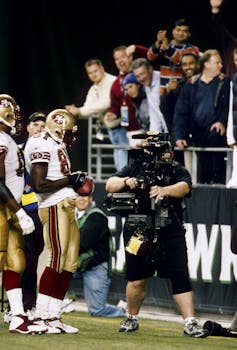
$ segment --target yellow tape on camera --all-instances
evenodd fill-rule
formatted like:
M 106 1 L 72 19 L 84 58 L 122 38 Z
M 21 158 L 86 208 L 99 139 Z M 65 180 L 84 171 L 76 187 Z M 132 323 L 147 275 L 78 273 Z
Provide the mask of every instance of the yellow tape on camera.
M 22 196 L 22 206 L 26 206 L 30 204 L 32 204 L 38 202 L 35 192 L 30 192 L 32 193 L 24 194 Z
M 132 236 L 128 243 L 128 244 L 125 249 L 126 251 L 130 253 L 130 254 L 137 255 L 138 252 L 142 243 L 143 243 L 143 240 L 141 240 L 141 237 L 138 237 Z

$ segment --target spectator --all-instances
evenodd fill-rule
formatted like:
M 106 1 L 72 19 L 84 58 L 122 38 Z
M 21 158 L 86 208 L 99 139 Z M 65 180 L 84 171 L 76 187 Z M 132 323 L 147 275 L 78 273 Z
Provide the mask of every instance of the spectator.
M 191 141 L 194 146 L 199 147 L 226 147 L 226 129 L 228 113 L 229 95 L 229 79 L 224 77 L 221 72 L 222 66 L 221 56 L 217 50 L 208 50 L 204 52 L 199 61 L 200 69 L 200 75 L 193 76 L 190 81 L 186 82 L 179 96 L 175 107 L 174 122 L 174 137 L 177 147 L 184 148 L 188 146 Z M 224 152 L 200 152 L 201 183 L 225 183 L 225 175 Z M 189 139 L 189 135 L 192 135 L 192 140 Z
M 35 224 L 35 230 L 30 234 L 24 236 L 24 249 L 26 262 L 26 266 L 22 276 L 23 301 L 24 305 L 24 310 L 33 311 L 36 305 L 37 285 L 37 274 L 38 260 L 40 255 L 43 250 L 44 245 L 43 236 L 43 227 L 40 221 L 38 214 L 38 204 L 36 195 L 32 189 L 29 174 L 25 170 L 25 183 L 24 192 L 22 196 L 22 206 L 28 215 L 31 217 Z M 28 134 L 28 139 L 32 136 L 40 133 L 44 130 L 46 117 L 43 113 L 39 112 L 35 112 L 29 117 L 28 122 L 27 128 Z M 21 150 L 24 152 L 25 147 L 27 141 L 20 146 Z
M 189 24 L 186 19 L 178 19 L 174 24 L 171 41 L 169 41 L 167 34 L 167 30 L 159 30 L 157 34 L 157 39 L 155 43 L 150 47 L 148 51 L 147 56 L 150 61 L 157 61 L 160 67 L 161 85 L 160 91 L 162 95 L 165 90 L 170 79 L 180 80 L 184 74 L 181 68 L 181 60 L 182 56 L 186 53 L 191 52 L 198 56 L 199 54 L 199 48 L 189 43 L 188 41 L 191 35 L 190 33 Z
M 230 97 L 229 112 L 228 116 L 227 133 L 227 144 L 233 149 L 232 160 L 232 172 L 231 179 L 228 181 L 227 186 L 229 188 L 237 188 L 237 73 L 235 73 L 231 82 Z
M 181 61 L 181 66 L 184 76 L 178 81 L 175 79 L 170 79 L 168 84 L 167 84 L 165 92 L 163 94 L 160 98 L 160 107 L 163 114 L 165 118 L 168 129 L 172 140 L 173 130 L 173 118 L 175 105 L 179 94 L 183 86 L 188 79 L 190 79 L 193 75 L 198 73 L 198 56 L 192 53 L 187 53 L 182 56 Z
M 160 72 L 153 70 L 152 66 L 148 60 L 144 58 L 138 58 L 133 61 L 132 65 L 132 69 L 133 73 L 139 82 L 139 83 L 143 85 L 146 93 L 148 104 L 148 110 L 150 121 L 150 131 L 157 132 L 167 132 L 168 130 L 163 116 L 160 110 L 160 96 L 159 92 L 160 88 Z
M 87 119 L 92 116 L 96 116 L 98 119 L 97 121 L 98 135 L 99 139 L 104 138 L 98 134 L 102 133 L 104 125 L 103 121 L 105 113 L 106 113 L 110 106 L 110 90 L 112 85 L 116 78 L 115 76 L 110 74 L 106 72 L 102 63 L 100 59 L 94 58 L 86 61 L 85 65 L 85 69 L 90 80 L 93 83 L 89 89 L 84 103 L 82 107 L 76 107 L 74 104 L 65 106 L 66 109 L 75 116 L 77 116 L 81 119 Z
M 149 131 L 150 129 L 150 124 L 147 98 L 146 95 L 143 85 L 139 83 L 139 82 L 133 73 L 128 73 L 130 74 L 127 74 L 123 81 L 123 84 L 125 92 L 132 98 L 135 107 L 136 113 L 136 117 L 144 132 Z
M 140 131 L 141 131 L 141 126 L 136 119 L 135 108 L 131 98 L 125 92 L 123 88 L 123 80 L 127 74 L 131 71 L 131 64 L 134 57 L 130 54 L 128 55 L 126 51 L 127 47 L 122 45 L 115 48 L 114 47 L 113 54 L 115 64 L 119 71 L 119 75 L 112 85 L 110 94 L 111 102 L 111 106 L 109 110 L 106 114 L 104 119 L 105 125 L 114 125 L 115 122 L 118 125 L 108 130 L 111 139 L 113 144 L 118 145 L 122 145 L 127 146 L 132 144 L 132 140 L 131 135 Z M 114 149 L 115 166 L 118 171 L 127 163 L 127 151 L 124 149 Z M 127 114 L 128 118 L 128 126 L 121 126 L 121 109 L 123 108 Z M 142 50 L 138 46 L 138 50 L 142 55 Z
M 3 271 L 3 285 L 6 291 L 7 296 L 12 316 L 9 327 L 9 332 L 22 334 L 43 333 L 48 329 L 45 325 L 41 326 L 34 322 L 30 322 L 24 311 L 22 296 L 21 279 L 21 274 L 24 270 L 25 266 L 25 262 L 23 242 L 23 236 L 32 233 L 35 228 L 33 220 L 26 213 L 20 205 L 24 187 L 24 162 L 19 149 L 10 134 L 15 132 L 15 127 L 16 115 L 18 107 L 14 99 L 10 95 L 2 94 L 0 97 L 0 189 L 0 225 L 1 229 L 0 252 L 0 270 Z
M 76 200 L 76 216 L 80 232 L 79 273 L 82 273 L 84 295 L 88 310 L 91 316 L 111 317 L 125 317 L 125 312 L 119 307 L 106 303 L 108 296 L 109 289 L 111 281 L 109 276 L 111 271 L 111 246 L 110 248 L 112 238 L 108 224 L 108 220 L 104 212 L 97 207 L 93 201 L 92 195 L 88 196 L 81 196 L 79 195 Z
M 220 52 L 223 60 L 223 65 L 225 73 L 231 78 L 236 71 L 237 73 L 237 39 L 229 32 L 225 26 L 222 16 L 221 12 L 221 8 L 224 4 L 224 0 L 210 0 L 211 12 L 211 22 L 214 35 L 216 42 L 216 46 Z
M 198 70 L 198 56 L 192 53 L 187 53 L 182 56 L 181 61 L 181 67 L 183 71 L 184 75 L 182 79 L 178 81 L 175 79 L 171 79 L 166 87 L 166 89 L 160 98 L 160 107 L 165 119 L 171 139 L 172 145 L 175 145 L 173 134 L 173 123 L 174 111 L 177 100 L 181 90 L 187 80 L 191 78 L 195 74 L 197 74 Z M 182 164 L 185 164 L 185 167 L 192 173 L 192 158 L 190 152 L 183 152 L 185 153 L 179 151 L 175 151 L 175 159 Z

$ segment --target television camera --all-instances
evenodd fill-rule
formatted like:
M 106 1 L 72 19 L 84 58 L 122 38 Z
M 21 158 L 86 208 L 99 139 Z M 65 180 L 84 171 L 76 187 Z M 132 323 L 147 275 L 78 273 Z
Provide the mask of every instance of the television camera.
M 129 162 L 136 176 L 138 183 L 137 189 L 132 192 L 114 193 L 109 193 L 105 200 L 105 205 L 107 206 L 107 210 L 122 216 L 128 216 L 128 222 L 132 218 L 136 221 L 144 215 L 150 216 L 154 228 L 165 227 L 170 223 L 169 210 L 169 198 L 166 197 L 158 201 L 149 198 L 149 193 L 151 186 L 157 185 L 160 186 L 166 186 L 170 184 L 174 170 L 173 161 L 173 152 L 168 133 L 149 133 L 133 135 L 133 138 L 143 140 L 136 146 L 138 147 L 128 151 L 129 155 Z
M 134 135 L 133 138 L 142 140 L 137 146 L 137 148 L 128 151 L 129 155 L 128 161 L 129 165 L 137 180 L 138 184 L 137 188 L 133 191 L 118 193 L 109 193 L 105 199 L 105 203 L 107 210 L 119 215 L 127 217 L 124 227 L 126 251 L 135 255 L 140 254 L 144 254 L 157 240 L 159 229 L 166 227 L 172 222 L 170 212 L 171 205 L 169 197 L 162 198 L 158 201 L 149 197 L 150 188 L 155 185 L 162 186 L 166 186 L 172 184 L 172 180 L 175 169 L 173 161 L 174 156 L 168 133 L 147 133 Z

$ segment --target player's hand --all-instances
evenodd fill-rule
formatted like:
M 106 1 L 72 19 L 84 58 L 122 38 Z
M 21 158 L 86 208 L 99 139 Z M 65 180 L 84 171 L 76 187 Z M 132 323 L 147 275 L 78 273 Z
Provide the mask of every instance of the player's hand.
M 86 180 L 87 176 L 87 172 L 77 171 L 72 173 L 68 176 L 69 178 L 69 184 L 73 186 L 73 188 L 77 188 L 83 185 Z
M 16 213 L 16 214 L 18 218 L 19 223 L 23 232 L 23 235 L 25 235 L 29 234 L 35 230 L 35 226 L 33 221 L 31 217 L 25 213 L 24 209 L 20 208 Z

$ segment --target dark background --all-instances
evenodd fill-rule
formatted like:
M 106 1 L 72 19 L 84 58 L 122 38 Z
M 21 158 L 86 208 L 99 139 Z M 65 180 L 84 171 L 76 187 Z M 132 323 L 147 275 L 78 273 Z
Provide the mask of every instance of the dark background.
M 190 21 L 192 34 L 190 41 L 198 46 L 203 51 L 216 46 L 212 37 L 210 27 L 210 11 L 209 0 L 195 0 L 119 1 L 108 1 L 108 5 L 101 1 L 74 1 L 70 0 L 61 2 L 48 0 L 34 1 L 0 0 L 0 92 L 12 95 L 20 106 L 26 118 L 37 109 L 48 113 L 51 109 L 60 108 L 69 103 L 82 104 L 90 84 L 84 70 L 84 64 L 87 59 L 94 57 L 100 58 L 103 62 L 107 71 L 117 75 L 117 71 L 113 63 L 112 52 L 113 48 L 119 45 L 139 44 L 149 47 L 155 40 L 157 31 L 164 28 L 171 29 L 175 20 L 182 17 L 188 17 Z M 80 122 L 80 129 L 78 141 L 74 153 L 79 166 L 86 167 L 86 148 L 87 144 L 86 131 L 86 122 Z M 226 25 L 232 34 L 237 37 L 235 0 L 227 0 L 223 10 Z

